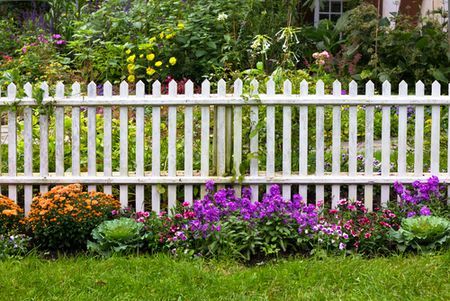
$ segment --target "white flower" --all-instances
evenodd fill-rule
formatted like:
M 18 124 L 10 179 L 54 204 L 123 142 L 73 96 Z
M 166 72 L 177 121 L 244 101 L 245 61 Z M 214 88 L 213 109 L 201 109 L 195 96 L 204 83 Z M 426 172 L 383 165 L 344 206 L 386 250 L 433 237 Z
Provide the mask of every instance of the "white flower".
M 224 13 L 220 13 L 217 18 L 218 21 L 223 21 L 227 19 L 228 19 L 228 15 Z

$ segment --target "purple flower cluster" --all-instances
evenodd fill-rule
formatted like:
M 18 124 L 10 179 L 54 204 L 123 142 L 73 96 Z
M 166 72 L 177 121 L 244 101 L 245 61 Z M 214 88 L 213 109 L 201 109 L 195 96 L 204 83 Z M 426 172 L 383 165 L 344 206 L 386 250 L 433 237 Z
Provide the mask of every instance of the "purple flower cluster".
M 298 233 L 302 234 L 306 229 L 316 225 L 318 222 L 318 215 L 316 206 L 303 201 L 301 195 L 294 195 L 292 200 L 286 200 L 282 198 L 279 186 L 275 185 L 272 186 L 269 193 L 264 195 L 261 201 L 251 202 L 251 188 L 243 188 L 241 197 L 236 196 L 235 191 L 228 188 L 222 189 L 214 193 L 214 183 L 211 181 L 207 181 L 206 186 L 208 193 L 202 200 L 195 201 L 193 207 L 194 218 L 190 222 L 190 230 L 200 232 L 204 238 L 212 231 L 221 231 L 220 222 L 227 220 L 232 215 L 238 219 L 253 224 L 276 218 L 280 218 L 283 223 L 288 224 L 295 223 Z
M 429 208 L 429 204 L 434 201 L 439 200 L 443 197 L 441 191 L 445 188 L 439 184 L 439 180 L 437 176 L 432 176 L 426 181 L 422 182 L 417 180 L 412 183 L 412 189 L 407 189 L 405 186 L 398 182 L 394 182 L 394 188 L 395 192 L 399 195 L 400 199 L 399 207 L 406 209 L 406 217 L 408 218 L 418 215 L 416 214 L 425 215 L 431 215 L 432 213 L 431 209 Z

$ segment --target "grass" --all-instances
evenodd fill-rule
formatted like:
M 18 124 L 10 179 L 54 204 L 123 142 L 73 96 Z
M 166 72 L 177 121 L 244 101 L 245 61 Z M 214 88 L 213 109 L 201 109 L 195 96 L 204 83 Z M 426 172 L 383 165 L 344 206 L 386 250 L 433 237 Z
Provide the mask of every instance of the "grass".
M 70 258 L 62 258 L 55 261 L 42 260 L 36 257 L 28 257 L 20 261 L 10 260 L 0 263 L 0 300 L 450 300 L 450 252 L 440 255 L 379 258 L 369 260 L 355 257 L 333 257 L 322 259 L 295 259 L 251 267 L 247 267 L 233 262 L 175 259 L 164 255 L 135 257 L 129 258 L 119 257 L 102 260 L 84 257 Z

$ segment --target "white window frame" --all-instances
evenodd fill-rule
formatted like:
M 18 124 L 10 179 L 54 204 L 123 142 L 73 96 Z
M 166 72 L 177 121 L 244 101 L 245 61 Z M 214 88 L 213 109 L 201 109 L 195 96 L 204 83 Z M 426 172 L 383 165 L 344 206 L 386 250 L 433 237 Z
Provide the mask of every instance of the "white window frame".
M 320 0 L 315 0 L 314 17 L 314 26 L 317 27 L 319 23 L 320 14 L 328 14 L 329 18 L 332 15 L 342 15 L 343 13 L 343 9 L 345 0 L 325 0 L 329 2 L 330 2 L 330 3 L 327 9 L 326 8 L 322 8 L 325 9 L 321 11 L 320 4 Z M 339 2 L 343 3 L 341 5 L 341 9 L 340 13 L 335 13 L 331 12 L 331 2 Z

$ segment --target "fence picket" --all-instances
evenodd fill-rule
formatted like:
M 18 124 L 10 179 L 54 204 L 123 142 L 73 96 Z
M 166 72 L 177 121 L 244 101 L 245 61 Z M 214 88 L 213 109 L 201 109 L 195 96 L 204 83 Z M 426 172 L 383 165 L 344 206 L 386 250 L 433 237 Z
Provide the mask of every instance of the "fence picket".
M 144 120 L 145 110 L 144 106 L 136 106 L 136 154 L 135 152 L 136 159 L 136 176 L 144 176 L 144 144 L 145 146 L 144 139 L 145 122 Z M 145 185 L 136 185 L 136 191 L 135 206 L 136 211 L 144 211 L 145 207 L 144 203 L 145 191 Z M 145 86 L 143 82 L 139 81 L 136 85 L 136 97 L 143 97 L 145 94 Z
M 291 151 L 292 153 L 291 144 L 291 135 L 292 113 L 291 106 L 283 106 L 283 159 L 282 170 L 283 168 L 282 174 L 287 177 L 291 175 Z M 292 94 L 292 84 L 289 80 L 285 80 L 283 88 L 283 94 L 289 96 Z M 284 199 L 291 199 L 291 185 L 282 185 L 282 194 Z
M 206 106 L 201 106 L 201 177 L 209 177 L 209 165 L 210 133 L 210 107 L 205 105 Z M 210 82 L 207 80 L 203 80 L 201 87 L 201 95 L 204 97 L 210 97 Z M 203 198 L 206 193 L 203 185 L 201 191 L 201 197 Z
M 432 116 L 431 139 L 431 157 L 430 170 L 433 175 L 437 175 L 440 171 L 439 169 L 440 151 L 440 105 L 433 105 L 431 108 L 432 112 Z M 438 81 L 434 81 L 432 84 L 432 96 L 440 96 L 441 92 L 441 87 Z
M 267 139 L 266 144 L 267 155 L 266 156 L 266 177 L 273 177 L 275 174 L 275 118 L 276 120 L 275 113 L 275 106 L 270 105 L 266 107 L 266 132 L 267 130 L 266 139 Z M 267 95 L 275 95 L 275 82 L 271 78 L 267 83 Z M 269 193 L 270 185 L 267 185 L 266 191 Z
M 112 106 L 103 106 L 104 130 L 103 144 L 104 158 L 104 176 L 112 176 Z M 103 93 L 105 97 L 110 98 L 112 97 L 112 84 L 108 81 L 103 84 Z M 108 194 L 112 194 L 112 185 L 105 185 L 103 189 L 104 193 Z
M 398 161 L 397 159 L 398 165 L 398 174 L 402 176 L 406 174 L 406 166 L 407 144 L 407 106 L 399 106 L 398 117 Z M 399 95 L 404 96 L 408 95 L 408 87 L 406 82 L 402 81 L 399 85 Z
M 382 157 L 381 176 L 388 176 L 390 172 L 391 158 L 390 159 L 391 139 L 390 135 L 391 129 L 391 106 L 382 106 Z M 381 206 L 386 208 L 387 203 L 390 199 L 390 189 L 389 185 L 381 185 Z M 386 80 L 382 85 L 382 95 L 387 97 L 391 95 L 391 84 Z
M 49 128 L 47 112 L 41 112 L 39 120 L 40 126 L 40 175 L 46 178 L 49 174 L 48 165 L 48 147 L 49 141 L 48 132 Z M 43 97 L 48 99 L 49 95 L 49 89 L 48 84 L 45 82 L 40 86 L 43 91 Z M 40 185 L 40 193 L 44 193 L 48 191 L 48 185 Z
M 332 144 L 332 175 L 338 176 L 340 172 L 341 164 L 341 106 L 333 106 L 333 111 Z M 332 208 L 336 208 L 340 199 L 340 185 L 332 185 Z M 342 95 L 341 94 L 342 87 L 340 82 L 336 80 L 333 83 L 333 95 L 336 96 Z
M 216 164 L 217 168 L 217 176 L 225 176 L 226 166 L 226 113 L 225 106 L 221 105 L 222 106 L 217 106 L 217 115 L 216 119 L 217 125 L 217 147 L 216 145 L 217 153 L 217 157 L 216 155 L 217 160 Z M 218 81 L 217 94 L 219 96 L 225 96 L 226 90 L 225 81 L 222 79 Z
M 316 108 L 316 176 L 324 176 L 324 106 L 318 105 Z M 324 185 L 316 185 L 316 203 L 319 204 L 324 202 Z M 322 80 L 319 80 L 316 84 L 316 95 L 320 95 L 320 96 L 324 95 L 324 84 Z
M 369 176 L 373 176 L 374 154 L 373 148 L 374 146 L 374 106 L 370 105 L 365 107 L 365 171 L 365 175 Z M 372 211 L 373 205 L 373 185 L 364 185 L 364 202 L 366 207 L 370 211 Z M 369 81 L 366 85 L 366 96 L 374 96 L 374 86 L 373 82 Z
M 241 175 L 240 169 L 242 160 L 242 106 L 234 106 L 233 123 L 233 161 L 234 165 L 233 167 L 235 174 L 238 179 Z M 242 80 L 238 79 L 234 82 L 234 97 L 241 97 L 242 93 L 243 85 Z M 240 196 L 241 194 L 241 185 L 235 185 L 235 190 L 237 195 Z
M 8 110 L 8 176 L 16 176 L 17 174 L 17 127 L 16 120 L 17 118 L 16 111 L 12 108 Z M 17 89 L 15 85 L 12 83 L 7 86 L 7 95 L 8 99 L 13 101 L 16 97 Z M 17 203 L 17 185 L 8 185 L 8 197 Z
M 32 145 L 33 147 L 32 127 L 32 108 L 27 106 L 24 110 L 24 132 L 23 136 L 24 142 L 24 176 L 32 176 L 33 172 L 33 167 L 32 163 L 33 157 L 33 152 Z M 33 186 L 31 185 L 24 185 L 24 204 L 25 214 L 28 214 L 29 210 L 30 210 L 33 196 L 32 194 Z M 27 97 L 32 97 L 32 86 L 29 82 L 24 85 L 24 90 Z
M 76 177 L 80 177 L 80 107 L 75 105 L 72 109 L 72 167 L 72 175 Z M 76 81 L 72 86 L 72 97 L 80 97 L 80 84 Z
M 299 110 L 299 175 L 304 176 L 308 175 L 308 105 L 300 105 Z M 300 85 L 300 96 L 308 96 L 308 82 L 305 80 L 303 80 Z M 306 202 L 307 199 L 307 185 L 299 185 L 299 193 Z
M 423 153 L 424 131 L 424 105 L 418 105 L 415 109 L 415 124 L 414 155 L 414 174 L 417 176 L 423 176 Z M 424 84 L 420 81 L 416 82 L 415 92 L 416 96 L 424 96 Z
M 159 177 L 161 169 L 160 151 L 160 147 L 161 139 L 160 141 L 161 133 L 161 111 L 160 106 L 153 106 L 152 109 L 152 177 Z M 160 191 L 158 185 L 152 185 L 152 211 L 155 211 L 156 213 L 160 213 L 161 206 L 160 203 Z M 152 97 L 161 97 L 161 85 L 159 81 L 155 81 L 152 85 Z
M 119 110 L 120 128 L 120 168 L 119 166 L 121 176 L 128 176 L 128 107 L 124 106 L 120 106 Z M 128 207 L 128 185 L 120 185 L 120 201 L 122 208 Z M 124 81 L 120 85 L 120 91 L 119 91 L 121 98 L 127 98 L 129 91 L 128 83 Z
M 88 176 L 95 177 L 97 173 L 96 160 L 96 107 L 91 107 L 91 106 L 87 108 L 88 139 Z M 88 83 L 88 97 L 96 97 L 97 93 L 97 85 L 93 82 Z M 96 185 L 88 185 L 88 191 L 96 191 Z
M 250 176 L 258 176 L 258 145 L 259 133 L 258 135 L 259 110 L 258 106 L 254 105 L 250 107 L 250 121 L 251 125 L 250 144 L 250 151 L 251 155 L 250 164 Z M 251 90 L 250 95 L 253 96 L 258 94 L 258 88 L 259 84 L 256 80 L 252 80 L 250 84 L 250 88 Z M 251 185 L 252 195 L 252 202 L 257 201 L 259 197 L 258 185 Z
M 349 107 L 349 145 L 348 168 L 348 176 L 355 176 L 357 171 L 357 113 L 358 107 L 353 105 Z M 349 185 L 348 190 L 348 198 L 353 201 L 356 201 L 357 197 L 357 185 Z M 349 96 L 358 96 L 357 89 L 357 83 L 353 80 L 349 85 Z
M 184 154 L 184 171 L 185 176 L 193 176 L 193 106 L 185 106 L 185 118 L 184 122 L 185 126 L 184 137 L 185 135 Z M 193 185 L 184 185 L 184 200 L 192 204 L 193 202 Z M 193 82 L 189 80 L 185 85 L 185 95 L 188 97 L 193 97 L 194 91 Z
M 64 166 L 64 110 L 64 106 L 57 106 L 55 109 L 55 129 L 56 133 L 55 142 L 55 162 L 56 160 L 55 172 L 57 176 L 63 176 L 65 171 Z M 56 97 L 60 99 L 60 98 L 64 98 L 64 85 L 59 81 L 56 86 Z
M 177 123 L 177 106 L 169 106 L 168 109 L 168 176 L 176 176 L 176 145 L 177 139 L 176 135 Z M 177 185 L 168 185 L 168 209 L 174 208 L 176 204 L 177 192 Z M 169 84 L 169 96 L 177 96 L 177 84 L 173 79 Z

